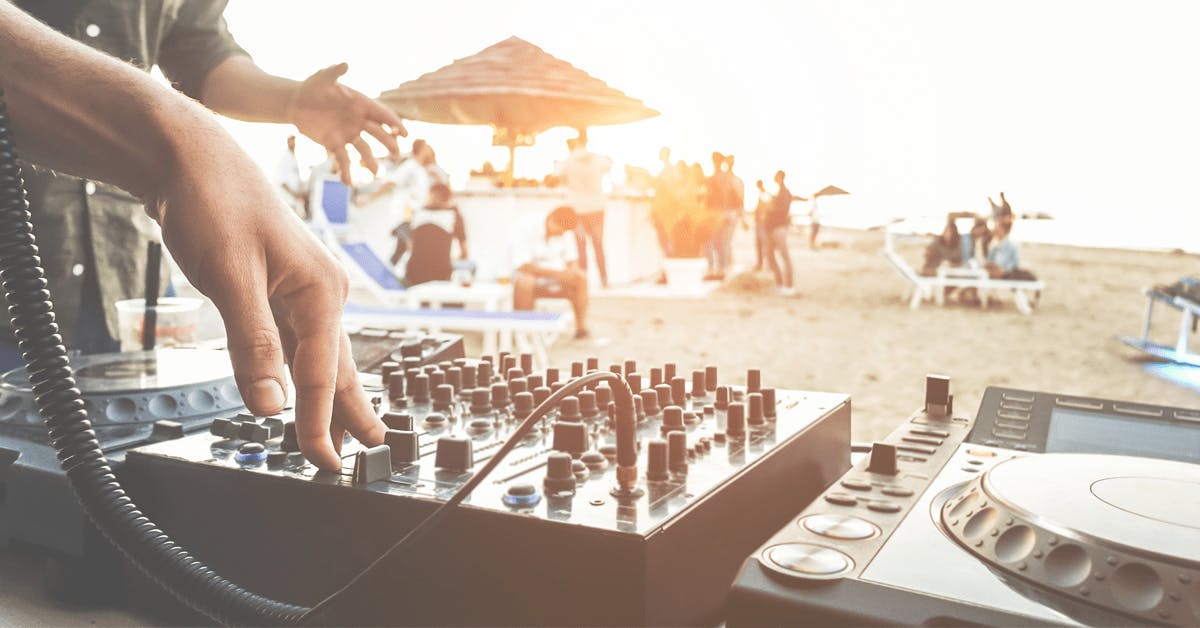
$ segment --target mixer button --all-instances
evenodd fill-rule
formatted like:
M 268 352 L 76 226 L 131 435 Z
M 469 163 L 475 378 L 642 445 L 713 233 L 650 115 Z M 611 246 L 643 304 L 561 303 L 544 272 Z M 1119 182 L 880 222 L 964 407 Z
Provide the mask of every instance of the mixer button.
M 543 485 L 546 493 L 575 492 L 576 480 L 572 467 L 572 459 L 569 453 L 555 452 L 548 455 L 546 467 L 546 474 Z
M 1028 394 L 1012 392 L 1004 392 L 1001 397 L 1005 400 L 1009 400 L 1024 403 L 1031 404 L 1034 402 L 1034 398 L 1032 394 Z
M 265 448 L 261 443 L 253 442 L 247 442 L 240 446 L 235 456 L 235 460 L 238 464 L 250 466 L 260 464 L 266 460 L 267 456 Z
M 230 419 L 226 418 L 215 418 L 212 423 L 210 429 L 210 434 L 223 438 L 235 438 L 238 430 L 238 424 Z
M 594 450 L 585 453 L 580 457 L 580 461 L 592 472 L 598 472 L 602 471 L 608 467 L 608 460 L 604 454 L 599 451 Z
M 819 514 L 805 517 L 800 521 L 801 525 L 810 532 L 833 539 L 844 540 L 860 540 L 870 538 L 878 534 L 879 530 L 875 525 L 863 519 L 849 515 L 835 514 Z
M 825 494 L 824 498 L 827 502 L 836 505 L 852 507 L 858 504 L 858 498 L 853 495 L 839 492 Z
M 936 448 L 932 447 L 906 444 L 895 445 L 895 450 L 911 453 L 930 455 L 936 453 Z
M 1020 441 L 1025 440 L 1025 433 L 1012 430 L 993 429 L 992 434 L 997 437 L 1003 439 Z
M 858 491 L 869 491 L 873 488 L 872 484 L 868 481 L 857 479 L 845 479 L 840 482 L 841 486 L 848 489 Z
M 917 436 L 904 436 L 901 441 L 934 446 L 940 446 L 944 441 L 941 439 Z
M 950 431 L 931 428 L 912 428 L 909 433 L 914 434 L 942 438 L 948 438 L 950 435 Z
M 997 412 L 997 417 L 1001 419 L 1006 419 L 1016 421 L 1029 421 L 1031 417 L 1028 412 L 1018 412 L 1006 410 L 1001 410 Z
M 534 484 L 524 483 L 510 485 L 501 499 L 507 505 L 514 508 L 525 508 L 534 506 L 541 501 L 541 496 Z
M 872 511 L 883 513 L 894 513 L 898 512 L 902 509 L 901 505 L 894 502 L 884 501 L 872 501 L 867 504 L 867 508 Z
M 1000 405 L 1000 409 L 1026 413 L 1031 412 L 1032 408 L 1031 404 L 1020 403 L 1009 401 L 1003 401 Z
M 453 471 L 465 471 L 473 466 L 473 441 L 464 437 L 452 436 L 444 436 L 438 439 L 435 460 L 435 467 Z
M 853 565 L 853 561 L 846 554 L 834 549 L 806 543 L 789 543 L 770 547 L 762 553 L 767 566 L 777 571 L 795 576 L 818 577 L 831 577 L 848 571 Z
M 290 453 L 278 450 L 268 452 L 266 460 L 269 468 L 278 468 L 284 466 Z
M 389 445 L 383 444 L 359 452 L 355 455 L 352 476 L 354 482 L 363 484 L 390 479 L 392 471 L 391 453 Z
M 1024 432 L 1028 429 L 1028 423 L 996 420 L 994 423 L 994 427 Z
M 895 475 L 898 473 L 897 464 L 897 447 L 889 444 L 877 442 L 872 445 L 867 470 L 868 472 L 889 475 Z
M 419 442 L 418 435 L 410 430 L 389 430 L 385 434 L 385 443 L 390 447 L 391 462 L 394 467 L 403 466 L 414 462 L 419 459 Z
M 914 490 L 906 487 L 892 486 L 894 487 L 885 487 L 880 491 L 886 495 L 896 497 L 910 497 L 915 494 Z

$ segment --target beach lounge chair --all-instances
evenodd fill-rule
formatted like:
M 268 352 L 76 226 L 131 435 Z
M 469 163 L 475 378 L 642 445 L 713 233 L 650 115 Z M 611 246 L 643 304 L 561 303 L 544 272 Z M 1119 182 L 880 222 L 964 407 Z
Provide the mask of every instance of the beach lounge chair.
M 1147 307 L 1145 313 L 1141 337 L 1125 336 L 1116 336 L 1119 341 L 1155 357 L 1177 363 L 1200 367 L 1200 355 L 1190 350 L 1190 339 L 1200 315 L 1200 303 L 1184 295 L 1172 293 L 1161 289 L 1152 288 L 1142 291 L 1147 298 Z M 1170 346 L 1156 343 L 1150 340 L 1151 324 L 1156 303 L 1162 303 L 1181 312 L 1177 337 L 1174 345 Z
M 907 296 L 910 308 L 916 310 L 925 300 L 933 300 L 939 305 L 944 305 L 944 295 L 947 288 L 973 288 L 977 290 L 981 299 L 986 299 L 991 293 L 1012 291 L 1015 306 L 1022 314 L 1029 315 L 1033 310 L 1033 301 L 1029 295 L 1040 293 L 1045 287 L 1044 281 L 1034 280 L 992 279 L 983 269 L 968 267 L 942 267 L 935 276 L 925 276 L 920 274 L 893 249 L 893 235 L 890 231 L 886 233 L 885 246 L 881 254 L 901 277 L 910 285 L 911 293 Z

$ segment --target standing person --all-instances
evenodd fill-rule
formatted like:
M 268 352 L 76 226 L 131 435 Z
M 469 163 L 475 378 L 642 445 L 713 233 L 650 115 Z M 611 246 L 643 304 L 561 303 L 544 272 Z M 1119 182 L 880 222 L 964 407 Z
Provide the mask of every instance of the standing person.
M 43 23 L 80 44 L 125 61 L 147 74 L 156 64 L 179 91 L 215 112 L 240 120 L 294 124 L 298 132 L 323 145 L 341 167 L 342 179 L 348 183 L 350 159 L 346 146 L 352 144 L 369 170 L 378 166 L 361 134 L 373 135 L 391 151 L 397 151 L 395 135 L 404 129 L 396 115 L 374 100 L 338 82 L 347 69 L 346 63 L 330 66 L 299 82 L 273 76 L 261 70 L 231 36 L 222 16 L 226 1 L 182 2 L 167 0 L 143 0 L 139 2 L 39 2 L 24 0 L 17 4 Z M 143 296 L 147 243 L 161 237 L 139 198 L 113 185 L 59 174 L 45 169 L 29 169 L 25 174 L 31 208 L 47 279 L 54 288 L 57 321 L 67 347 L 87 353 L 116 351 L 119 323 L 113 302 Z M 20 359 L 9 333 L 0 331 L 0 368 L 16 367 Z M 42 106 L 60 110 L 65 106 L 56 102 Z M 163 264 L 164 286 L 171 270 Z M 230 337 L 231 347 L 246 339 Z
M 726 157 L 719 152 L 713 152 L 711 156 L 713 165 L 713 173 L 705 182 L 705 204 L 712 219 L 716 226 L 706 246 L 706 255 L 710 268 L 705 280 L 723 280 L 730 264 L 730 245 L 737 218 L 728 211 L 735 194 L 731 174 L 725 169 Z
M 587 338 L 590 334 L 587 323 L 587 312 L 589 301 L 587 276 L 578 263 L 578 247 L 568 240 L 568 235 L 578 227 L 578 216 L 572 208 L 564 206 L 555 209 L 546 218 L 543 227 L 517 236 L 514 244 L 513 259 L 516 270 L 514 282 L 514 308 L 518 310 L 532 310 L 538 298 L 566 298 L 571 303 L 575 318 L 575 339 Z
M 822 216 L 819 204 L 819 197 L 814 195 L 811 200 L 809 215 L 810 219 L 809 238 L 810 249 L 815 251 L 818 250 L 817 238 L 821 227 L 821 220 Z
M 651 202 L 651 219 L 661 253 L 664 259 L 671 256 L 671 248 L 670 237 L 667 231 L 667 222 L 669 213 L 675 210 L 675 206 L 678 202 L 678 197 L 680 182 L 682 178 L 682 169 L 670 163 L 671 150 L 664 146 L 659 152 L 661 168 L 653 183 L 654 196 Z M 660 268 L 657 284 L 667 284 L 665 269 Z
M 431 281 L 449 281 L 453 273 L 452 244 L 456 241 L 459 245 L 459 260 L 467 260 L 468 253 L 464 222 L 458 207 L 451 202 L 451 191 L 448 185 L 438 182 L 431 187 L 427 202 L 414 211 L 410 225 L 409 240 L 411 247 L 404 278 L 405 285 L 410 287 Z
M 360 205 L 369 205 L 381 197 L 387 199 L 386 209 L 394 226 L 392 233 L 396 241 L 391 261 L 393 266 L 398 264 L 406 251 L 411 230 L 410 223 L 414 211 L 425 203 L 435 180 L 430 168 L 436 163 L 433 148 L 424 139 L 415 139 L 413 143 L 409 155 L 386 174 L 384 183 L 362 200 Z
M 765 188 L 763 180 L 759 179 L 755 182 L 757 194 L 754 218 L 756 262 L 754 272 L 761 272 L 764 267 L 764 255 L 767 245 L 766 215 L 771 205 L 772 196 Z
M 579 137 L 567 141 L 569 156 L 563 163 L 558 174 L 566 185 L 569 205 L 574 209 L 578 217 L 576 236 L 579 266 L 586 274 L 587 268 L 587 240 L 591 241 L 602 287 L 608 287 L 607 271 L 603 245 L 604 213 L 606 198 L 603 188 L 603 179 L 612 168 L 612 159 L 587 151 L 587 135 L 581 132 Z
M 789 213 L 793 197 L 785 182 L 785 172 L 777 171 L 774 180 L 778 189 L 772 200 L 766 216 L 766 256 L 775 278 L 779 294 L 783 296 L 795 296 L 793 267 L 787 242 L 787 235 L 790 223 Z M 782 259 L 782 271 L 777 258 Z
M 730 185 L 726 208 L 726 220 L 732 219 L 732 226 L 727 230 L 723 244 L 726 252 L 726 265 L 725 272 L 729 271 L 733 264 L 733 240 L 738 223 L 744 229 L 748 228 L 745 218 L 745 188 L 743 180 L 734 173 L 735 157 L 731 154 L 725 157 L 725 167 Z
M 296 143 L 296 135 L 288 135 L 287 140 L 287 150 L 281 157 L 277 165 L 275 175 L 275 183 L 282 189 L 285 202 L 303 219 L 308 219 L 306 187 L 301 179 L 299 165 L 295 151 Z

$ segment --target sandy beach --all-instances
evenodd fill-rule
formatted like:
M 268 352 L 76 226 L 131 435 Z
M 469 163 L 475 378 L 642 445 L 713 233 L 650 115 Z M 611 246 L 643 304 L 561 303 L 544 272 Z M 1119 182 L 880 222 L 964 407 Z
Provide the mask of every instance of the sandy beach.
M 1010 302 L 988 310 L 952 304 L 940 308 L 931 302 L 913 312 L 902 298 L 904 284 L 878 253 L 883 244 L 883 232 L 831 231 L 821 252 L 810 251 L 801 232 L 790 237 L 800 296 L 777 297 L 769 275 L 735 277 L 705 299 L 635 299 L 597 295 L 592 304 L 593 338 L 582 341 L 562 340 L 551 349 L 551 361 L 561 365 L 593 355 L 605 365 L 626 357 L 647 365 L 673 360 L 685 371 L 708 364 L 718 365 L 724 381 L 744 382 L 746 368 L 762 368 L 765 385 L 851 394 L 855 440 L 880 438 L 921 404 L 923 374 L 933 372 L 951 375 L 957 413 L 973 417 L 985 387 L 991 384 L 1187 407 L 1200 407 L 1200 392 L 1151 373 L 1138 352 L 1114 340 L 1114 334 L 1139 334 L 1145 305 L 1140 289 L 1158 283 L 1169 283 L 1196 268 L 1196 255 L 1044 245 L 1023 245 L 1022 265 L 1033 270 L 1048 286 L 1033 316 L 1020 315 Z M 1179 316 L 1164 307 L 1156 317 L 1155 338 L 1173 343 Z M 737 232 L 735 263 L 748 266 L 754 262 L 753 242 L 749 232 Z M 922 260 L 920 242 L 896 247 L 915 266 Z

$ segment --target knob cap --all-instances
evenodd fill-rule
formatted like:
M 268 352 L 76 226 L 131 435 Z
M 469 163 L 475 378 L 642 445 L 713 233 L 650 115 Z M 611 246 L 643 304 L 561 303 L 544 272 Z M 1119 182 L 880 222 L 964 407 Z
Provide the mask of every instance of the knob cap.
M 545 384 L 548 388 L 558 381 L 560 376 L 559 369 L 551 367 L 546 369 L 545 374 Z
M 687 400 L 686 393 L 686 378 L 676 376 L 670 380 L 671 404 L 681 407 L 685 405 Z
M 493 367 L 491 363 L 492 362 L 484 361 L 477 364 L 476 375 L 476 388 L 482 388 L 486 389 L 491 385 L 493 373 Z
M 576 397 L 570 396 L 563 399 L 560 404 L 559 411 L 559 422 L 581 422 L 582 418 L 580 411 L 580 400 Z
M 429 379 L 429 386 L 432 391 L 436 391 L 438 387 L 445 384 L 445 372 L 437 368 L 437 370 L 427 371 Z
M 582 417 L 586 420 L 593 419 L 600 411 L 597 402 L 596 392 L 589 390 L 584 390 L 577 395 L 578 399 L 579 411 Z
M 411 413 L 405 412 L 401 412 L 389 411 L 383 415 L 382 420 L 389 430 L 413 430 L 414 421 L 414 417 Z
M 659 432 L 665 437 L 670 433 L 675 431 L 684 432 L 683 409 L 678 406 L 669 406 L 663 409 L 663 421 Z
M 682 432 L 671 432 L 668 436 L 668 467 L 674 473 L 681 474 L 685 474 L 688 470 L 686 434 Z
M 877 473 L 887 475 L 896 475 L 898 471 L 897 451 L 894 445 L 877 442 L 872 445 L 867 471 L 873 473 Z
M 594 391 L 598 408 L 602 409 L 606 409 L 613 400 L 613 392 L 611 387 L 606 384 L 602 384 L 597 386 Z
M 571 374 L 570 376 L 572 379 L 580 377 L 584 374 L 584 364 L 580 362 L 573 362 L 571 365 Z
M 646 415 L 643 398 L 640 394 L 635 394 L 633 398 L 634 404 L 635 418 L 637 422 L 645 421 Z
M 641 373 L 632 372 L 626 374 L 625 379 L 632 392 L 636 395 L 642 391 L 643 379 Z
M 352 478 L 355 483 L 368 483 L 385 480 L 391 477 L 392 467 L 390 449 L 388 445 L 383 444 L 358 452 L 355 456 L 352 472 Z
M 673 405 L 673 398 L 671 386 L 667 382 L 654 387 L 658 395 L 658 403 L 661 409 L 667 407 L 665 406 Z
M 455 393 L 453 387 L 447 384 L 442 384 L 434 388 L 433 395 L 433 407 L 438 410 L 443 411 L 448 411 L 452 406 Z
M 438 439 L 435 460 L 435 467 L 452 471 L 465 471 L 473 466 L 473 449 L 471 439 L 459 436 L 444 436 Z
M 524 377 L 526 372 L 519 368 L 514 367 L 506 370 L 505 375 L 505 379 L 508 381 Z
M 726 434 L 731 437 L 742 437 L 745 433 L 745 414 L 746 406 L 741 403 L 733 403 L 728 406 L 727 415 Z
M 768 420 L 774 419 L 777 415 L 776 388 L 763 388 L 761 391 L 763 407 L 763 413 Z
M 588 450 L 588 436 L 586 423 L 578 422 L 569 422 L 559 421 L 554 424 L 553 433 L 553 449 L 576 457 Z
M 296 427 L 294 421 L 289 421 L 283 425 L 283 437 L 279 448 L 286 452 L 296 452 L 300 451 L 297 438 Z
M 534 375 L 529 375 L 525 378 L 527 383 L 527 390 L 531 391 L 545 385 L 545 380 L 542 375 L 532 374 Z
M 532 391 L 535 405 L 541 405 L 552 393 L 551 388 L 544 386 L 534 387 Z
M 471 389 L 476 387 L 477 375 L 477 368 L 475 364 L 464 364 L 461 368 L 462 385 L 460 389 Z
M 765 421 L 763 406 L 763 398 L 762 394 L 758 392 L 754 392 L 747 395 L 747 420 L 750 425 L 759 426 L 763 425 Z
M 510 396 L 529 390 L 528 386 L 528 382 L 526 378 L 522 377 L 520 378 L 515 378 L 508 381 L 508 388 Z
M 502 409 L 508 406 L 509 400 L 509 390 L 507 384 L 503 383 L 497 383 L 492 385 L 491 390 L 491 406 L 497 409 Z
M 643 390 L 640 394 L 640 398 L 642 399 L 644 412 L 646 416 L 653 416 L 659 413 L 658 393 L 653 390 Z
M 410 392 L 414 403 L 420 404 L 430 402 L 430 387 L 429 376 L 423 373 L 415 375 L 412 379 Z
M 649 481 L 664 481 L 669 479 L 668 466 L 668 442 L 660 439 L 651 439 L 647 446 L 647 462 L 646 479 Z
M 389 360 L 380 364 L 380 369 L 382 381 L 386 384 L 389 380 L 390 375 L 394 372 L 401 370 L 401 366 L 398 362 Z
M 707 392 L 705 375 L 705 371 L 701 370 L 695 370 L 692 374 L 692 386 L 691 393 L 693 397 L 700 398 L 706 396 Z
M 718 387 L 718 367 L 711 365 L 705 367 L 705 380 L 706 390 L 713 393 Z
M 599 361 L 597 357 L 592 356 L 586 359 L 586 372 L 591 372 L 599 370 Z
M 650 374 L 649 387 L 653 389 L 654 388 L 663 382 L 663 373 L 661 368 L 657 367 L 651 367 Z
M 568 454 L 560 452 L 553 452 L 547 457 L 546 474 L 544 481 L 544 490 L 549 493 L 575 492 L 576 481 L 572 466 L 572 457 Z
M 676 364 L 672 362 L 664 363 L 663 372 L 663 381 L 668 383 L 676 377 L 677 373 L 677 369 Z
M 406 373 L 395 371 L 387 378 L 388 393 L 389 401 L 395 402 L 405 398 Z
M 393 467 L 405 466 L 419 460 L 419 447 L 418 434 L 411 430 L 401 430 L 389 429 L 385 434 L 384 442 L 390 449 L 391 463 Z
M 446 370 L 445 383 L 451 386 L 456 394 L 463 388 L 463 375 L 461 367 L 454 366 Z
M 730 400 L 730 388 L 723 386 L 716 389 L 716 400 L 714 405 L 716 409 L 721 410 L 728 408 Z
M 491 396 L 488 388 L 477 388 L 472 391 L 470 410 L 472 414 L 480 415 L 492 412 Z
M 758 392 L 761 387 L 761 371 L 758 369 L 749 369 L 747 372 L 747 392 Z
M 520 355 L 519 360 L 519 367 L 524 373 L 529 374 L 533 372 L 533 354 L 526 352 Z
M 532 393 L 528 392 L 517 392 L 513 398 L 514 403 L 513 412 L 513 417 L 518 420 L 523 420 L 531 414 L 534 407 L 534 397 Z

